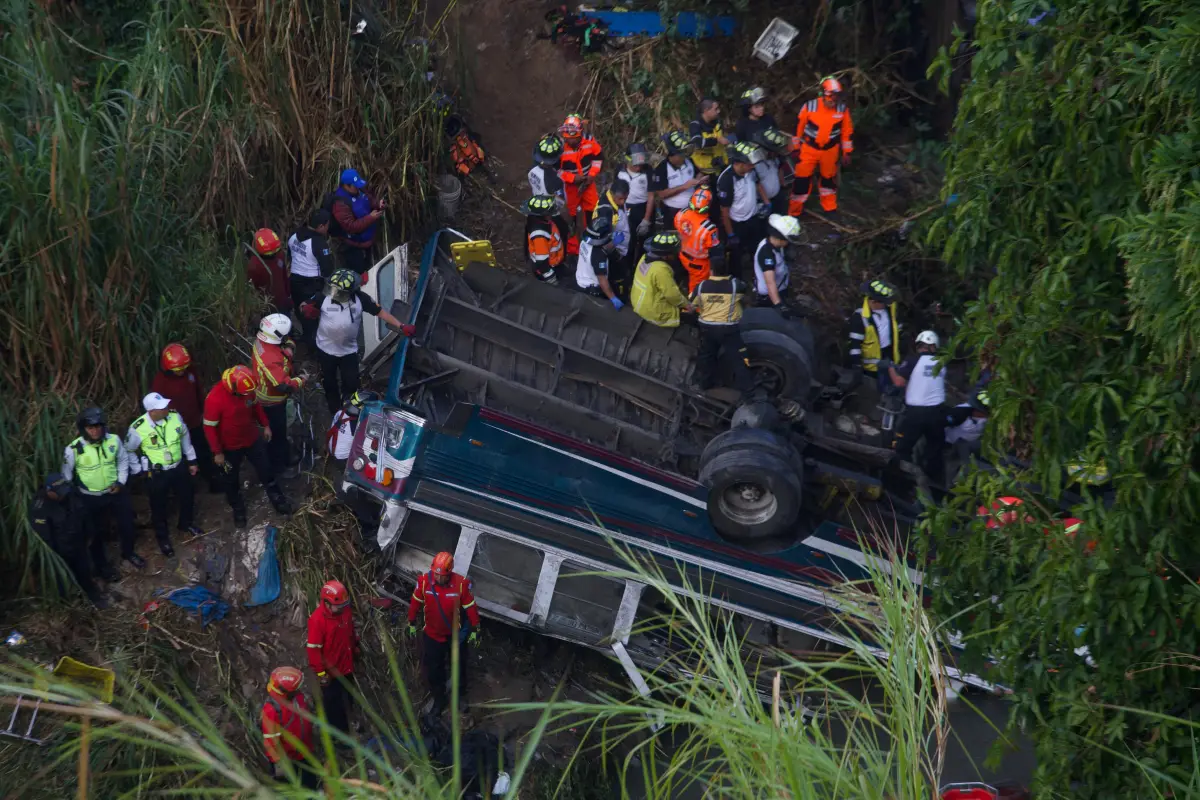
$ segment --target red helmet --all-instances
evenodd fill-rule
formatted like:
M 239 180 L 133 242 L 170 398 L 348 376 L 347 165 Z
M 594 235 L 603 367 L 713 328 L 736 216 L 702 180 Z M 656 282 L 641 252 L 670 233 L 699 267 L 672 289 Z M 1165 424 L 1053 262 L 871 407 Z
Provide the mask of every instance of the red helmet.
M 453 554 L 443 551 L 434 556 L 432 563 L 431 570 L 435 576 L 440 576 L 452 574 L 454 563 Z
M 275 689 L 289 697 L 299 691 L 303 682 L 303 673 L 298 668 L 291 666 L 281 666 L 274 669 L 271 674 L 268 690 Z
M 1018 508 L 1024 504 L 1020 498 L 1009 496 L 1003 496 L 994 501 L 990 507 L 980 505 L 977 510 L 977 517 L 988 517 L 986 524 L 987 529 L 996 529 L 1017 522 L 1019 517 Z M 1025 520 L 1030 522 L 1033 518 L 1027 516 Z
M 163 349 L 160 359 L 160 366 L 165 371 L 174 371 L 183 372 L 191 363 L 191 359 L 188 351 L 181 343 L 170 343 Z
M 349 602 L 348 593 L 344 585 L 339 580 L 329 580 L 321 587 L 320 596 L 321 601 L 329 603 L 334 606 L 344 606 Z
M 560 135 L 565 139 L 575 139 L 581 137 L 583 132 L 583 120 L 577 113 L 568 115 L 559 129 Z
M 223 373 L 222 380 L 225 386 L 232 394 L 246 396 L 255 392 L 257 385 L 257 379 L 254 373 L 250 368 L 243 365 L 237 365 L 228 369 Z
M 694 211 L 701 213 L 706 213 L 709 209 L 711 205 L 712 195 L 711 191 L 705 186 L 700 186 L 693 191 L 689 203 L 689 208 Z
M 259 255 L 266 256 L 273 255 L 281 249 L 282 243 L 278 236 L 273 230 L 266 228 L 261 228 L 254 234 L 254 249 Z
M 824 78 L 821 82 L 821 90 L 824 95 L 829 96 L 840 94 L 843 90 L 842 84 L 835 78 L 831 76 Z

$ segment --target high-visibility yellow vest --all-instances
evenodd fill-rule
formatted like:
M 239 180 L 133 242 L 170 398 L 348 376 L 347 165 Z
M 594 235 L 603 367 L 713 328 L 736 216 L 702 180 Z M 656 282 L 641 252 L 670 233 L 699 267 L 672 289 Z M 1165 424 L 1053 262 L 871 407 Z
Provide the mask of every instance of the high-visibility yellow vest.
M 864 297 L 861 313 L 863 318 L 864 338 L 862 349 L 862 366 L 864 371 L 874 373 L 878 371 L 878 363 L 882 356 L 882 350 L 879 337 L 875 327 L 869 302 L 869 298 Z M 891 332 L 891 360 L 898 364 L 900 360 L 898 326 L 896 315 L 896 302 L 889 304 L 889 313 Z
M 184 424 L 178 412 L 170 411 L 163 421 L 157 425 L 145 414 L 137 419 L 131 426 L 141 438 L 140 450 L 153 466 L 171 467 L 183 461 L 182 445 Z
M 709 147 L 697 147 L 692 154 L 691 158 L 696 167 L 703 173 L 712 173 L 724 168 L 728 163 L 725 145 L 718 143 Z M 706 138 L 718 138 L 724 135 L 721 123 L 718 121 L 713 124 L 712 132 L 702 135 Z M 714 165 L 714 160 L 719 160 L 719 165 Z
M 117 436 L 110 433 L 99 443 L 88 442 L 81 435 L 69 445 L 75 450 L 74 474 L 79 483 L 88 491 L 97 493 L 104 492 L 118 482 L 118 449 L 123 446 Z

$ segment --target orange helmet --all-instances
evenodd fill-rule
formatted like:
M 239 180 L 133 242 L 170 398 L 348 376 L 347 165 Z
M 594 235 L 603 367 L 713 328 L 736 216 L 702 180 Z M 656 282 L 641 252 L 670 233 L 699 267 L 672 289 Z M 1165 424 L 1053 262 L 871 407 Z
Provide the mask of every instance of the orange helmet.
M 322 587 L 320 593 L 320 597 L 322 601 L 327 602 L 334 606 L 345 606 L 349 601 L 348 594 L 344 585 L 339 580 L 328 580 Z
M 268 690 L 274 689 L 289 697 L 299 691 L 303 682 L 303 673 L 298 668 L 291 666 L 281 666 L 274 669 L 271 674 Z
M 451 574 L 454 564 L 453 554 L 443 551 L 434 556 L 432 563 L 431 570 L 435 576 L 441 576 Z
M 689 203 L 689 208 L 694 211 L 701 213 L 707 213 L 711 205 L 712 195 L 711 191 L 705 186 L 700 186 L 695 189 L 691 196 Z
M 163 349 L 160 359 L 160 366 L 165 371 L 173 371 L 181 373 L 191 364 L 191 359 L 188 351 L 181 343 L 170 343 Z
M 582 119 L 577 113 L 568 115 L 559 129 L 559 133 L 566 139 L 571 139 L 578 138 L 582 136 L 584 124 Z
M 281 249 L 282 243 L 279 237 L 273 230 L 266 228 L 262 228 L 257 230 L 254 236 L 254 249 L 259 255 L 266 256 L 273 255 Z
M 228 369 L 223 373 L 222 380 L 225 386 L 232 394 L 246 396 L 255 392 L 257 385 L 257 379 L 254 373 L 250 368 L 243 365 L 237 365 Z
M 827 96 L 839 95 L 843 90 L 842 84 L 835 78 L 831 76 L 823 79 L 820 84 L 822 93 Z

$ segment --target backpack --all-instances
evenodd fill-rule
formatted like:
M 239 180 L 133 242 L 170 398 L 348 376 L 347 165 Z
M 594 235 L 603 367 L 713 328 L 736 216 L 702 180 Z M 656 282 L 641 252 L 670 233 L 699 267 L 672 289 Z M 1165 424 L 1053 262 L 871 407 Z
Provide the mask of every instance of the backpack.
M 322 198 L 321 208 L 330 213 L 331 219 L 327 236 L 331 238 L 342 239 L 347 238 L 348 235 L 338 222 L 336 217 L 333 213 L 333 208 L 335 201 L 342 199 L 335 190 L 328 193 Z

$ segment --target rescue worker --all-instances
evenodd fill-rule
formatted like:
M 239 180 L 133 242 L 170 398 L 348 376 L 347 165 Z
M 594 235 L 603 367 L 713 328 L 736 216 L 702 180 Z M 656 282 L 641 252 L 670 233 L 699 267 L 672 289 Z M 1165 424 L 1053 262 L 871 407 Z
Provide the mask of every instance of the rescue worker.
M 716 197 L 719 208 L 727 261 L 731 272 L 739 271 L 743 254 L 753 253 L 761 238 L 760 202 L 765 204 L 765 196 L 757 178 L 756 165 L 763 161 L 765 154 L 762 148 L 749 142 L 739 142 L 731 148 L 729 155 L 731 164 L 722 171 L 716 182 Z
M 244 528 L 247 523 L 247 511 L 241 490 L 240 469 L 243 461 L 250 461 L 275 511 L 284 515 L 291 514 L 291 506 L 276 482 L 266 444 L 272 436 L 268 420 L 256 397 L 257 380 L 253 371 L 244 365 L 237 365 L 226 370 L 207 395 L 204 406 L 205 432 L 216 466 L 224 471 L 226 497 L 233 513 L 235 527 Z
M 365 190 L 368 184 L 355 169 L 349 168 L 342 171 L 339 181 L 339 187 L 333 193 L 329 210 L 336 224 L 332 235 L 340 242 L 339 253 L 343 267 L 351 270 L 360 275 L 367 272 L 373 264 L 371 252 L 377 231 L 379 219 L 385 215 L 385 202 L 381 199 L 372 198 Z
M 312 721 L 313 709 L 302 692 L 303 672 L 294 666 L 279 666 L 272 671 L 267 688 L 267 698 L 261 709 L 260 718 L 265 754 L 272 767 L 272 775 L 277 780 L 287 780 L 289 770 L 285 763 L 290 764 L 290 771 L 296 773 L 305 788 L 316 789 L 320 785 L 316 773 L 301 764 L 314 756 L 314 741 Z
M 691 196 L 687 209 L 675 217 L 675 228 L 679 235 L 681 245 L 679 258 L 687 274 L 689 295 L 695 291 L 701 281 L 708 277 L 710 269 L 710 257 L 714 249 L 723 247 L 717 226 L 711 220 L 712 191 L 706 186 L 697 186 Z
M 914 448 L 921 439 L 926 440 L 922 469 L 931 481 L 940 484 L 944 478 L 944 461 L 943 457 L 945 422 L 945 374 L 935 355 L 941 341 L 934 331 L 926 330 L 917 335 L 916 353 L 898 366 L 889 366 L 888 370 L 892 384 L 905 390 L 905 411 L 893 445 L 900 460 L 911 461 Z
M 990 412 L 987 389 L 982 389 L 970 397 L 970 401 L 958 405 L 947 412 L 945 420 L 945 442 L 953 448 L 959 458 L 964 461 L 972 455 L 978 455 L 981 451 L 982 437 Z
M 685 134 L 679 131 L 671 131 L 662 137 L 668 156 L 651 172 L 650 187 L 655 195 L 655 200 L 663 215 L 662 229 L 671 230 L 675 228 L 674 221 L 677 214 L 686 208 L 694 188 L 707 182 L 707 176 L 700 174 L 690 157 L 691 147 Z
M 315 348 L 315 338 L 317 327 L 315 303 L 321 292 L 326 280 L 336 269 L 327 236 L 332 220 L 329 210 L 317 209 L 310 216 L 307 225 L 299 228 L 287 241 L 291 258 L 291 295 L 301 321 L 303 339 L 310 348 Z
M 120 546 L 121 558 L 137 569 L 145 568 L 145 560 L 134 551 L 135 539 L 134 516 L 126 485 L 129 473 L 129 456 L 118 436 L 108 431 L 106 416 L 100 408 L 88 407 L 78 414 L 76 424 L 79 436 L 65 448 L 62 475 L 74 485 L 72 516 L 88 541 L 93 565 L 99 575 L 109 582 L 120 580 L 120 574 L 107 563 L 104 547 L 105 528 L 110 517 L 115 518 Z
M 359 390 L 350 398 L 345 407 L 333 417 L 327 436 L 327 449 L 334 459 L 343 465 L 351 450 L 359 416 L 365 404 L 380 400 L 379 394 L 368 390 Z
M 680 237 L 675 231 L 664 231 L 654 235 L 645 244 L 645 254 L 636 267 L 631 293 L 630 303 L 637 314 L 648 322 L 660 327 L 679 327 L 681 310 L 691 311 L 691 306 L 676 284 L 673 264 L 680 251 Z
M 376 303 L 373 299 L 359 288 L 359 276 L 350 270 L 342 269 L 334 273 L 328 281 L 320 308 L 320 318 L 316 336 L 317 357 L 322 371 L 322 385 L 331 417 L 341 408 L 345 400 L 359 388 L 359 360 L 358 341 L 364 313 L 375 316 L 407 337 L 414 333 L 414 327 L 401 321 Z
M 786 316 L 791 316 L 786 300 L 790 282 L 790 269 L 786 259 L 785 250 L 788 244 L 798 244 L 801 238 L 800 223 L 795 217 L 773 214 L 769 217 L 767 235 L 759 244 L 753 259 L 757 305 L 775 307 Z
M 293 375 L 294 344 L 288 337 L 292 326 L 290 318 L 282 314 L 272 314 L 262 318 L 254 343 L 252 355 L 257 379 L 256 388 L 257 399 L 269 422 L 271 437 L 268 448 L 273 472 L 285 478 L 295 477 L 296 471 L 292 466 L 288 437 L 287 401 L 290 396 L 305 387 L 307 374 Z
M 565 195 L 564 184 L 559 175 L 558 168 L 563 150 L 563 141 L 556 135 L 550 134 L 542 137 L 535 145 L 533 152 L 533 165 L 527 175 L 533 196 L 544 195 L 563 198 L 565 205 Z
M 203 424 L 204 392 L 188 350 L 181 343 L 170 343 L 162 351 L 159 362 L 160 367 L 151 382 L 150 391 L 160 394 L 171 402 L 171 406 L 182 418 L 188 429 L 190 440 L 195 451 L 199 473 L 207 482 L 210 493 L 223 492 L 223 483 L 215 471 Z
M 486 154 L 481 144 L 481 139 L 478 133 L 471 129 L 464 119 L 455 113 L 447 116 L 443 122 L 443 132 L 448 142 L 449 153 L 455 172 L 460 178 L 464 178 L 478 167 L 484 166 L 486 172 Z
M 586 229 L 584 239 L 580 246 L 579 256 L 576 266 L 576 285 L 578 289 L 592 296 L 607 298 L 616 310 L 621 310 L 625 305 L 616 294 L 608 278 L 611 255 L 614 248 L 612 225 L 607 217 L 596 217 Z
M 719 119 L 721 110 L 718 102 L 711 98 L 703 98 L 698 105 L 696 118 L 689 123 L 689 140 L 693 149 L 692 160 L 701 173 L 712 175 L 719 173 L 726 165 L 726 147 L 732 144 L 731 140 L 725 136 Z
M 203 535 L 203 531 L 194 525 L 194 492 L 192 478 L 198 473 L 197 456 L 192 444 L 189 431 L 181 416 L 170 408 L 170 400 L 153 391 L 143 398 L 145 413 L 131 424 L 126 436 L 125 447 L 131 458 L 131 473 L 145 471 L 148 476 L 148 493 L 153 527 L 160 550 L 168 558 L 174 555 L 167 524 L 167 497 L 173 493 L 179 506 L 177 530 L 193 536 Z
M 472 592 L 472 582 L 463 576 L 453 572 L 454 559 L 450 552 L 440 552 L 433 558 L 430 570 L 419 576 L 408 610 L 408 634 L 415 637 L 418 611 L 424 613 L 423 666 L 433 700 L 433 716 L 440 715 L 449 705 L 446 688 L 454 643 L 479 645 L 480 618 Z M 464 668 L 465 654 L 460 654 L 458 678 L 459 710 L 467 712 L 468 674 Z M 465 613 L 469 625 L 463 625 L 461 616 Z
M 819 193 L 821 208 L 829 214 L 837 210 L 838 163 L 848 166 L 853 148 L 853 124 L 850 111 L 841 99 L 842 84 L 832 76 L 821 81 L 822 98 L 807 101 L 798 117 L 796 136 L 799 141 L 799 154 L 788 214 L 799 218 L 810 193 L 815 171 L 819 171 Z
M 591 219 L 591 215 L 599 201 L 595 180 L 600 174 L 603 164 L 602 147 L 592 136 L 584 132 L 584 121 L 577 113 L 567 116 L 559 130 L 563 143 L 563 150 L 560 159 L 560 176 L 565 185 L 566 212 L 574 221 L 576 231 L 583 231 Z
M 565 221 L 560 214 L 564 204 L 560 198 L 546 194 L 539 194 L 531 198 L 522 205 L 521 211 L 526 217 L 525 233 L 527 261 L 533 274 L 541 281 L 551 284 L 557 284 L 559 273 L 565 263 L 568 234 Z
M 695 374 L 696 388 L 703 391 L 713 387 L 718 366 L 723 359 L 727 363 L 732 374 L 734 386 L 746 399 L 754 392 L 754 378 L 749 366 L 748 351 L 738 329 L 743 315 L 742 297 L 746 290 L 745 284 L 738 279 L 730 276 L 724 256 L 718 255 L 712 258 L 710 275 L 701 282 L 690 297 L 697 311 L 701 342 L 696 361 Z
M 65 563 L 80 588 L 93 606 L 102 610 L 109 607 L 109 603 L 93 582 L 81 526 L 71 513 L 71 497 L 73 488 L 70 481 L 59 472 L 48 475 L 29 508 L 28 515 L 30 527 Z M 58 584 L 59 593 L 65 595 L 68 589 L 60 578 Z
M 788 214 L 790 192 L 785 192 L 783 187 L 788 186 L 794 181 L 792 173 L 794 167 L 791 163 L 789 156 L 792 149 L 792 138 L 772 126 L 755 133 L 751 141 L 761 146 L 764 151 L 764 160 L 756 166 L 760 184 L 769 206 L 770 213 Z
M 291 296 L 289 267 L 282 241 L 272 229 L 262 228 L 254 233 L 252 251 L 247 263 L 247 274 L 253 286 L 270 300 L 271 306 L 275 312 L 289 314 L 294 306 Z
M 896 289 L 884 280 L 876 279 L 862 285 L 861 290 L 864 295 L 862 307 L 850 316 L 849 357 L 851 366 L 860 367 L 868 376 L 878 376 L 880 360 L 885 358 L 892 363 L 899 363 L 899 325 L 896 315 Z
M 655 196 L 650 191 L 650 173 L 649 152 L 645 145 L 640 143 L 634 143 L 629 145 L 624 156 L 624 166 L 617 174 L 617 178 L 626 182 L 629 188 L 625 204 L 628 213 L 629 225 L 635 236 L 630 249 L 630 263 L 635 264 L 640 255 L 639 250 L 642 241 L 649 235 L 655 211 Z
M 632 236 L 628 214 L 625 204 L 629 190 L 628 183 L 616 178 L 595 209 L 594 217 L 598 218 L 602 216 L 609 220 L 613 230 L 613 240 L 615 255 L 610 261 L 609 281 L 618 296 L 628 297 L 629 285 L 629 276 L 632 270 L 628 260 Z
M 329 580 L 321 587 L 318 606 L 310 615 L 307 626 L 307 651 L 309 664 L 320 682 L 322 689 L 322 699 L 327 721 L 338 730 L 349 733 L 349 716 L 353 699 L 350 692 L 354 679 L 355 660 L 361 650 L 347 590 L 339 580 Z
M 765 90 L 760 87 L 754 87 L 742 93 L 739 102 L 742 114 L 735 127 L 735 137 L 737 141 L 756 141 L 756 135 L 766 129 L 776 127 L 776 123 L 772 115 L 766 112 L 765 102 L 768 98 Z

